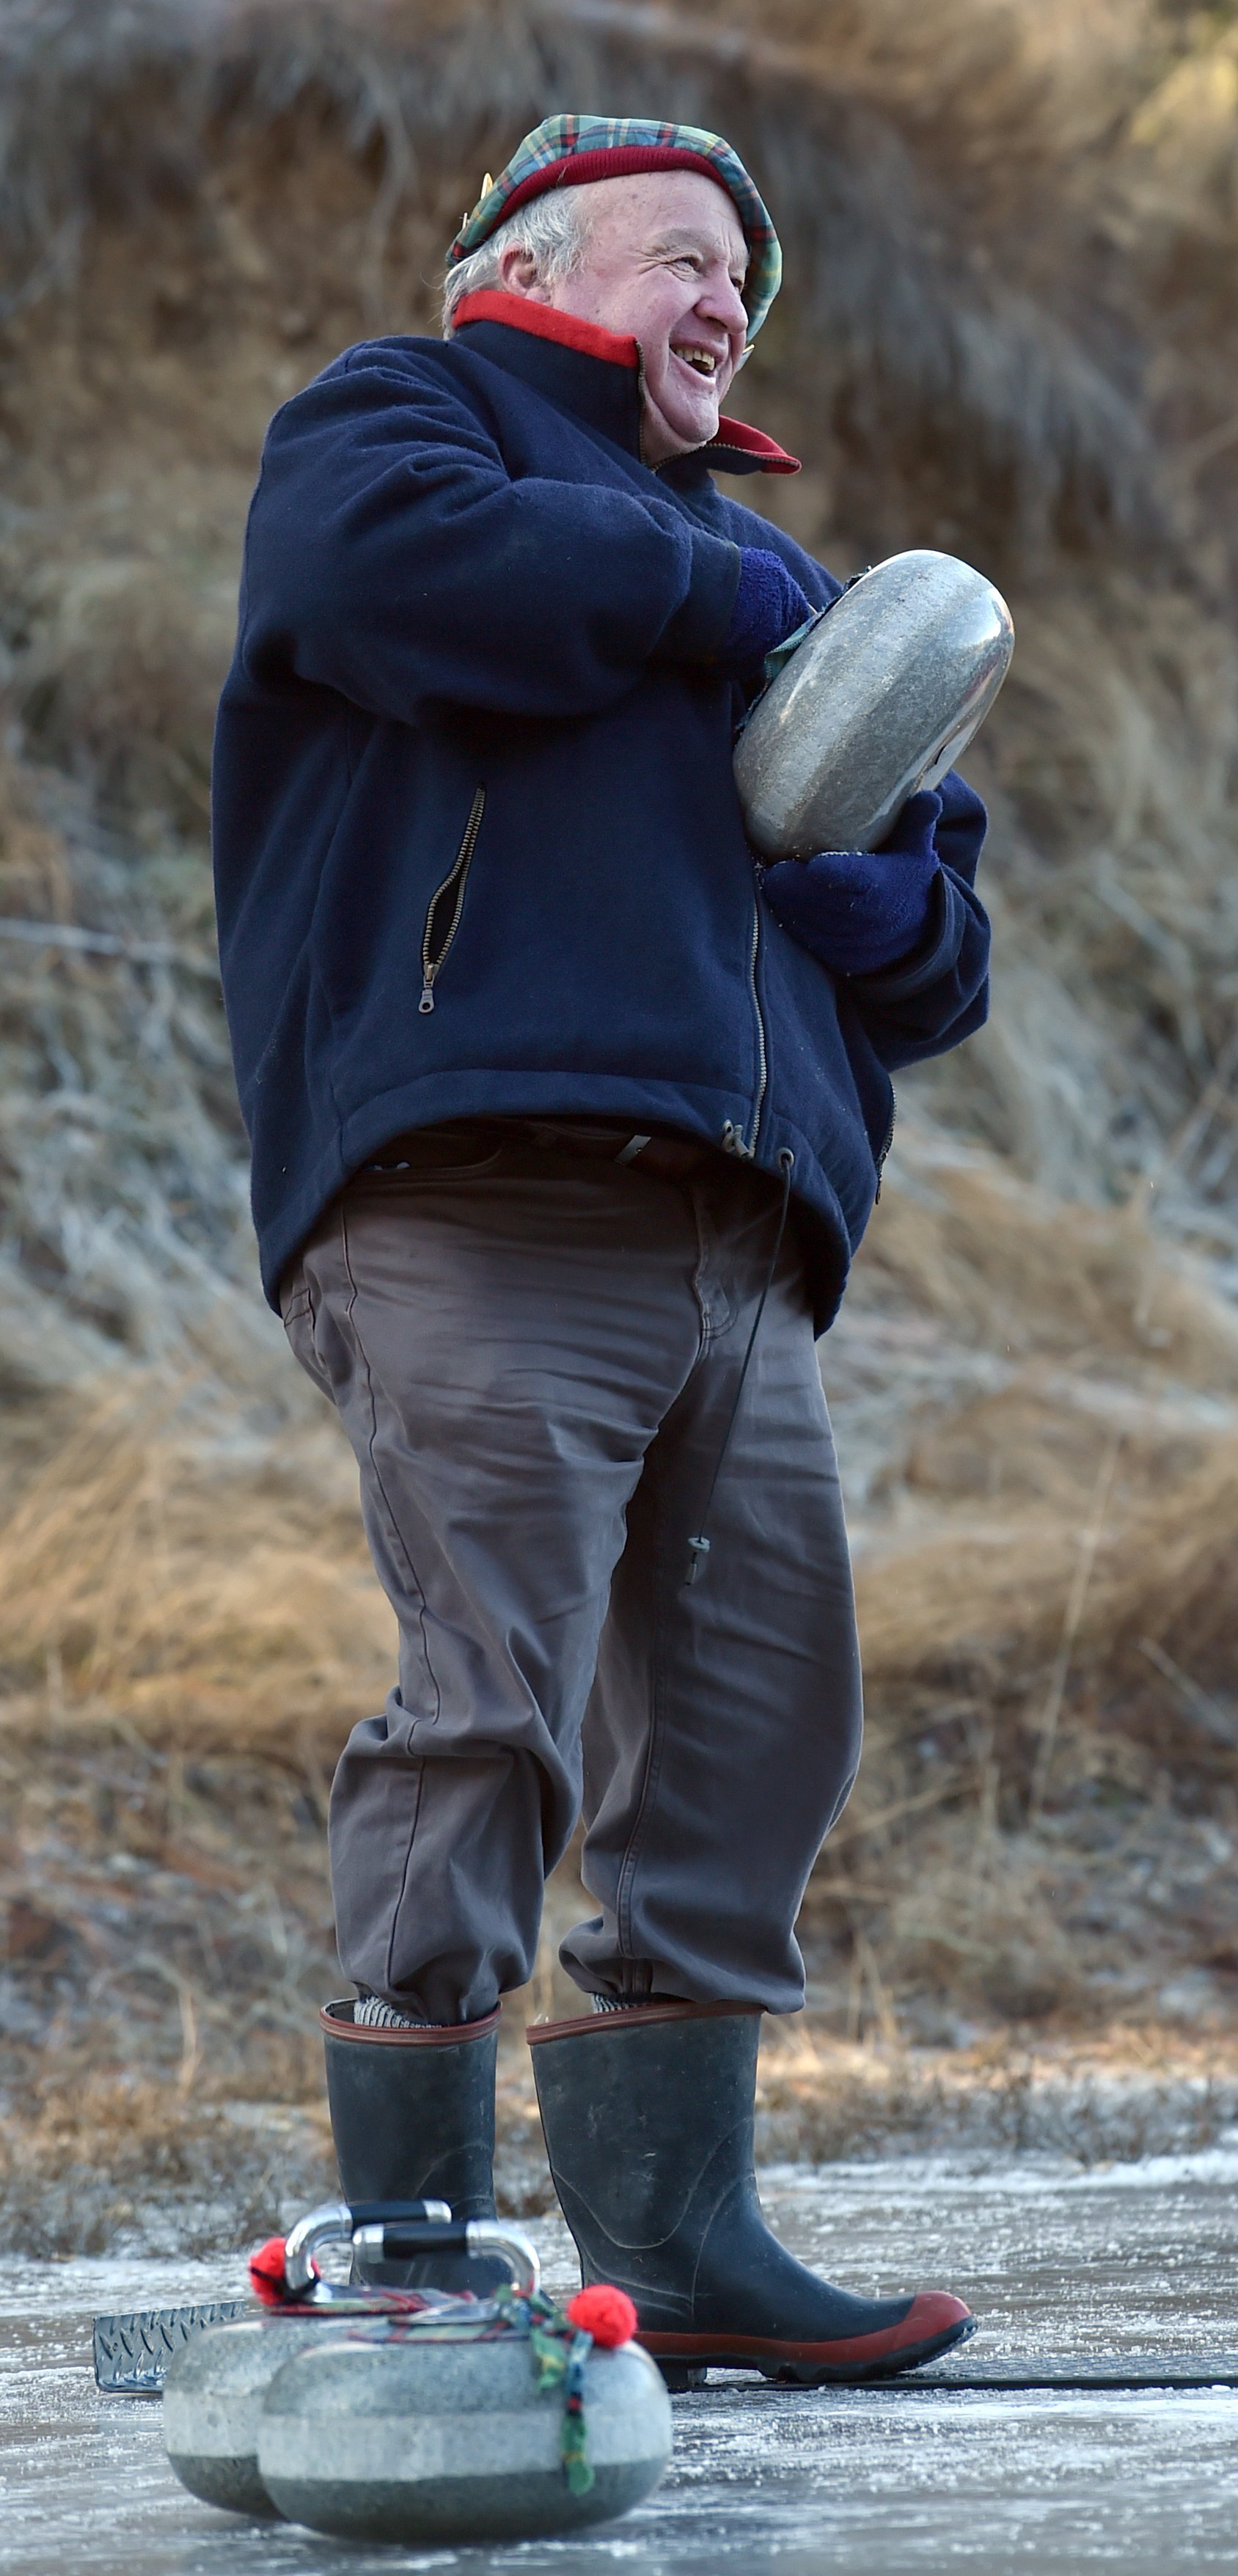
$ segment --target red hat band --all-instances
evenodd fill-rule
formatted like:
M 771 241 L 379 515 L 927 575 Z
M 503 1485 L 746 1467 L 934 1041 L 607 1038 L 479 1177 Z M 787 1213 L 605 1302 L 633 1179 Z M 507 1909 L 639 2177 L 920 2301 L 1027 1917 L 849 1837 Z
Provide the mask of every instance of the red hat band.
M 504 209 L 503 222 L 522 204 L 557 187 L 583 184 L 628 175 L 654 173 L 669 169 L 689 169 L 706 177 L 727 196 L 726 184 L 715 162 L 682 146 L 631 145 L 565 154 L 529 175 L 513 189 Z

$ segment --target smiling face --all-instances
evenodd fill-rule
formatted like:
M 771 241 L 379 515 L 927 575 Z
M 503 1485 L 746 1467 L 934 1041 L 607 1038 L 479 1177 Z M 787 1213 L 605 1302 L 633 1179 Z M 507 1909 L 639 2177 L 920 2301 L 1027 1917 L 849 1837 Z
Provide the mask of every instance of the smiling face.
M 652 466 L 707 444 L 717 434 L 720 406 L 743 358 L 748 322 L 741 294 L 747 266 L 747 247 L 736 208 L 724 188 L 697 172 L 673 170 L 588 183 L 573 191 L 586 231 L 583 258 L 567 277 L 542 285 L 530 254 L 515 243 L 505 246 L 500 267 L 502 287 L 636 340 L 642 351 L 645 404 L 642 448 Z

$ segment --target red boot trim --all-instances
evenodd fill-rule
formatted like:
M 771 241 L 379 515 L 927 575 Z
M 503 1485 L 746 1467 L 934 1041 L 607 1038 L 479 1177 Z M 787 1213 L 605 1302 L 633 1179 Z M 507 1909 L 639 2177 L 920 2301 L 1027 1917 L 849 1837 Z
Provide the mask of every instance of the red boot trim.
M 682 2362 L 751 2364 L 755 2366 L 798 2365 L 820 2369 L 861 2372 L 913 2364 L 957 2336 L 957 2328 L 974 2323 L 971 2312 L 959 2299 L 944 2293 L 922 2293 L 914 2299 L 905 2318 L 895 2326 L 866 2335 L 814 2343 L 745 2335 L 691 2333 L 639 2332 L 637 2339 L 653 2357 Z
M 526 2028 L 525 2038 L 531 2047 L 545 2041 L 599 2033 L 608 2033 L 653 2023 L 744 2014 L 760 2014 L 764 2008 L 760 2005 L 725 2001 L 699 2003 L 668 2000 L 626 2007 L 614 2012 L 599 2012 L 558 2022 L 534 2024 Z
M 352 2015 L 354 2007 L 352 1998 L 330 2002 L 320 2009 L 318 2019 L 323 2031 L 336 2040 L 359 2043 L 405 2047 L 457 2045 L 480 2039 L 496 2027 L 502 2016 L 498 2006 L 489 2016 L 475 2022 L 457 2025 L 433 2025 L 422 2028 L 371 2027 L 354 2025 Z

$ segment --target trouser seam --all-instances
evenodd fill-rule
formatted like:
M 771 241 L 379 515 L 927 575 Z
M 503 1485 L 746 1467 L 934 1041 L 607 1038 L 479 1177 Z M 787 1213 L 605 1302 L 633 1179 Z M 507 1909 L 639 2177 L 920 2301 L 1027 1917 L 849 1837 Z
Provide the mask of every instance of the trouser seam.
M 620 1866 L 615 1912 L 617 1943 L 621 1958 L 632 1962 L 635 1947 L 632 1928 L 634 1881 L 657 1798 L 666 1727 L 664 1687 L 667 1588 L 665 1579 L 667 1506 L 664 1486 L 657 1497 L 653 1550 L 654 1598 L 649 1728 L 639 1806 Z M 729 1311 L 723 1321 L 716 1321 L 703 1290 L 704 1272 L 711 1255 L 719 1252 L 719 1239 L 706 1210 L 704 1192 L 690 1180 L 682 1186 L 691 1210 L 699 1251 L 692 1286 L 699 1317 L 697 1355 L 680 1391 L 682 1397 L 690 1379 L 706 1360 L 712 1344 L 735 1323 L 735 1310 Z
M 441 1713 L 441 1694 L 430 1654 L 426 1622 L 427 1612 L 426 1595 L 390 1499 L 375 1452 L 377 1433 L 377 1409 L 371 1367 L 360 1334 L 356 1313 L 356 1305 L 359 1292 L 352 1267 L 347 1228 L 347 1210 L 341 1209 L 341 1246 L 349 1292 L 346 1317 L 364 1372 L 370 1423 L 367 1454 L 374 1483 L 382 1501 L 391 1535 L 403 1560 L 418 1601 L 418 1621 L 425 1665 L 434 1693 L 434 1718 Z
M 371 1366 L 361 1337 L 356 1311 L 359 1290 L 352 1265 L 346 1206 L 340 1207 L 341 1250 L 349 1294 L 345 1318 L 363 1369 L 370 1422 L 367 1453 L 374 1484 L 381 1498 L 392 1537 L 406 1567 L 418 1601 L 418 1619 L 424 1664 L 434 1693 L 434 1720 L 441 1711 L 441 1694 L 430 1655 L 426 1625 L 426 1595 L 395 1514 L 376 1458 L 377 1407 Z M 397 1902 L 393 1909 L 386 1956 L 387 1984 L 391 1987 L 395 1939 L 406 1893 L 425 1777 L 424 1757 L 414 1755 L 416 1785 Z
M 654 1607 L 648 1738 L 639 1805 L 620 1868 L 616 1910 L 616 1928 L 620 1954 L 627 1962 L 633 1960 L 632 1907 L 634 1881 L 648 1826 L 656 1800 L 665 1732 L 665 1714 L 663 1697 L 665 1604 L 665 1586 L 663 1582 L 665 1505 L 663 1489 L 657 1498 L 654 1549 Z
M 412 1809 L 398 1896 L 393 1908 L 386 1957 L 386 1982 L 389 1988 L 394 1988 L 394 1951 L 397 1931 L 406 1897 L 425 1780 L 426 1768 L 424 1757 L 413 1757 L 416 1778 Z

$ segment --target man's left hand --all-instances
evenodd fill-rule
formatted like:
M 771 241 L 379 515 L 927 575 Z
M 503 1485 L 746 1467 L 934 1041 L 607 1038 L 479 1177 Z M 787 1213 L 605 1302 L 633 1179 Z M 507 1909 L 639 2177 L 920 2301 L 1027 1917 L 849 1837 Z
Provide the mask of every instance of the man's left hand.
M 927 933 L 939 864 L 934 831 L 942 812 L 942 798 L 934 791 L 921 791 L 908 799 L 883 847 L 877 852 L 827 851 L 805 861 L 781 860 L 763 870 L 763 892 L 781 926 L 834 973 L 850 976 L 880 973 L 914 950 Z
M 746 547 L 741 550 L 740 577 L 727 633 L 715 657 L 719 666 L 740 681 L 757 679 L 766 656 L 818 613 L 779 555 L 769 550 Z

